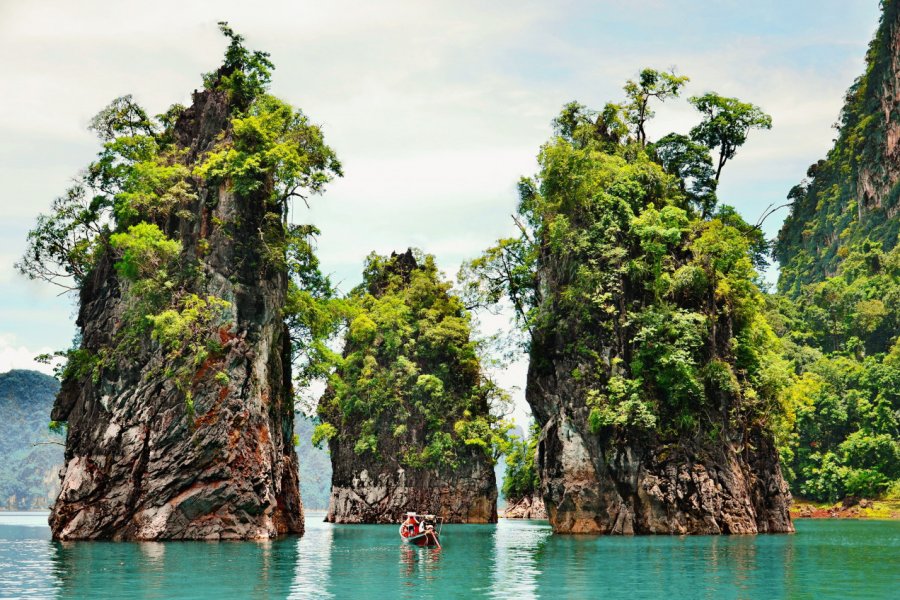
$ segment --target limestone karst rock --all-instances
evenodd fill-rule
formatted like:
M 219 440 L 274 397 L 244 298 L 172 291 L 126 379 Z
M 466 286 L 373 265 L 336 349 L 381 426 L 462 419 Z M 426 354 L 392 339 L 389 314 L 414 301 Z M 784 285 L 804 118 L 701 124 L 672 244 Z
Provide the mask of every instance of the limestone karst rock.
M 167 373 L 167 351 L 148 337 L 94 375 L 65 380 L 51 418 L 69 423 L 65 466 L 62 473 L 62 489 L 49 521 L 57 539 L 111 538 L 116 539 L 256 539 L 303 531 L 303 511 L 299 493 L 297 460 L 292 443 L 293 416 L 289 342 L 281 312 L 287 285 L 287 274 L 261 266 L 262 245 L 257 234 L 267 216 L 264 188 L 256 198 L 238 197 L 227 184 L 200 184 L 195 201 L 180 216 L 168 218 L 164 229 L 183 244 L 184 253 L 199 255 L 201 243 L 209 251 L 203 260 L 204 282 L 194 293 L 212 294 L 231 303 L 216 335 L 221 349 L 204 360 L 189 382 L 194 414 L 186 410 L 185 393 Z M 97 352 L 113 345 L 127 305 L 123 279 L 109 254 L 104 255 L 81 290 L 78 318 L 82 349 Z M 230 109 L 227 91 L 207 90 L 194 94 L 193 103 L 179 118 L 174 132 L 187 161 L 212 148 L 219 135 L 229 130 Z M 215 225 L 229 221 L 235 229 Z
M 503 512 L 503 517 L 509 519 L 526 519 L 543 520 L 548 518 L 542 497 L 538 494 L 534 494 L 517 499 L 507 499 L 507 506 Z
M 621 123 L 615 104 L 597 112 L 573 102 L 554 120 L 555 134 L 538 152 L 539 173 L 520 181 L 516 238 L 505 238 L 464 267 L 461 276 L 468 305 L 492 306 L 504 293 L 513 308 L 529 353 L 526 398 L 539 428 L 535 465 L 547 514 L 555 532 L 610 534 L 694 534 L 792 532 L 788 509 L 790 495 L 780 469 L 774 434 L 784 412 L 779 393 L 791 378 L 780 341 L 766 318 L 755 267 L 765 244 L 732 208 L 715 206 L 715 195 L 694 193 L 680 170 L 665 165 L 655 144 L 647 144 Z M 685 140 L 703 159 L 700 163 L 712 165 L 707 148 Z
M 40 216 L 19 269 L 31 277 L 53 281 L 67 273 L 79 292 L 77 348 L 70 350 L 51 418 L 68 426 L 61 491 L 49 518 L 56 539 L 260 539 L 304 531 L 294 439 L 293 361 L 302 371 L 311 360 L 305 351 L 328 332 L 309 325 L 316 308 L 332 294 L 329 282 L 319 271 L 311 240 L 316 228 L 289 222 L 291 199 L 318 193 L 342 168 L 317 127 L 303 113 L 266 92 L 273 66 L 266 53 L 248 50 L 226 22 L 219 27 L 230 41 L 222 67 L 204 76 L 204 89 L 194 92 L 190 107 L 175 106 L 153 119 L 129 96 L 116 99 L 91 122 L 104 147 L 78 183 L 53 204 L 53 214 Z
M 592 422 L 592 411 L 605 410 L 599 401 L 592 406 L 592 390 L 601 389 L 608 399 L 618 392 L 613 386 L 625 379 L 624 365 L 637 354 L 631 333 L 611 331 L 602 319 L 573 321 L 571 314 L 559 309 L 561 292 L 571 285 L 570 256 L 546 253 L 538 270 L 547 315 L 539 320 L 532 340 L 526 397 L 541 428 L 536 461 L 544 502 L 554 531 L 562 533 L 635 534 L 738 534 L 794 531 L 788 511 L 791 496 L 782 476 L 772 434 L 760 427 L 761 419 L 753 414 L 738 385 L 717 387 L 715 382 L 703 384 L 683 411 L 698 425 L 683 429 L 665 407 L 665 397 L 641 396 L 643 404 L 659 407 L 651 427 L 634 426 L 620 427 L 602 421 L 599 427 Z M 710 318 L 720 320 L 710 334 L 719 338 L 698 342 L 697 352 L 706 363 L 734 365 L 731 353 L 732 316 L 724 311 Z M 610 296 L 611 306 L 636 307 L 638 292 L 626 284 Z M 632 402 L 639 396 L 622 394 L 627 409 L 617 408 L 630 419 L 641 419 L 643 409 Z M 665 321 L 648 343 L 650 351 L 667 343 Z M 591 368 L 605 372 L 601 385 L 584 376 Z M 611 318 L 617 327 L 627 322 L 614 312 Z M 722 370 L 730 373 L 733 365 Z
M 489 438 L 490 421 L 488 400 L 493 388 L 484 380 L 469 331 L 468 318 L 459 299 L 447 294 L 448 285 L 439 280 L 432 257 L 417 260 L 411 251 L 386 258 L 370 256 L 364 283 L 350 296 L 356 309 L 349 325 L 343 361 L 319 405 L 319 415 L 327 426 L 335 428 L 329 442 L 333 466 L 332 489 L 327 521 L 339 523 L 394 523 L 407 511 L 430 512 L 456 523 L 489 523 L 497 521 L 497 489 Z

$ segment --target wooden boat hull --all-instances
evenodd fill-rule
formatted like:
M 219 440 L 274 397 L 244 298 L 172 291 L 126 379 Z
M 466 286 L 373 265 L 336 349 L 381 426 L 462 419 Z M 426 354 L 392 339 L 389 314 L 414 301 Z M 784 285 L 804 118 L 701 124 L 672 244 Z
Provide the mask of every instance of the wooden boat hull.
M 405 536 L 401 533 L 401 538 L 405 543 L 421 547 L 441 547 L 437 534 L 432 531 L 428 531 L 412 536 Z

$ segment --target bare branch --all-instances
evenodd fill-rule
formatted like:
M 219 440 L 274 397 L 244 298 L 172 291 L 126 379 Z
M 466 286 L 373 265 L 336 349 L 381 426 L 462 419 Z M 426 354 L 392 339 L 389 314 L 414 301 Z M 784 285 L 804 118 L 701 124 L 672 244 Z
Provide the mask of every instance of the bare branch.
M 755 229 L 761 229 L 764 222 L 767 218 L 779 210 L 791 206 L 794 202 L 787 202 L 773 208 L 773 204 L 768 205 L 759 218 L 757 222 L 753 227 Z
M 520 230 L 525 238 L 531 243 L 534 243 L 533 238 L 529 234 L 527 230 L 515 214 L 510 214 L 511 217 L 516 225 Z

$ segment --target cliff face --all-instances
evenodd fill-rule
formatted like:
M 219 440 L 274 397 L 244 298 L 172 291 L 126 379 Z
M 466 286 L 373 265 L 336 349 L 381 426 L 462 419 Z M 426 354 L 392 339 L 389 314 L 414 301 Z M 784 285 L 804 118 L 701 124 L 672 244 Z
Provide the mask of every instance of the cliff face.
M 469 330 L 468 318 L 458 299 L 448 294 L 449 285 L 440 281 L 432 257 L 417 260 L 411 252 L 386 258 L 370 256 L 364 284 L 351 295 L 351 311 L 343 358 L 319 405 L 320 431 L 328 432 L 333 468 L 331 496 L 327 521 L 339 523 L 396 523 L 405 511 L 430 512 L 454 523 L 488 523 L 497 521 L 497 488 L 491 455 L 494 420 L 490 415 L 488 401 L 493 390 L 483 378 Z
M 887 251 L 896 246 L 900 232 L 900 1 L 888 0 L 884 3 L 881 24 L 868 50 L 866 71 L 848 90 L 840 119 L 839 137 L 826 157 L 810 167 L 805 180 L 790 192 L 791 212 L 780 231 L 774 254 L 781 264 L 779 291 L 795 297 L 801 293 L 802 286 L 837 274 L 840 265 L 857 244 L 869 240 L 877 242 L 882 250 Z
M 330 501 L 326 520 L 335 523 L 397 523 L 405 512 L 414 511 L 442 516 L 449 523 L 493 523 L 497 521 L 497 487 L 493 469 L 480 450 L 470 450 L 459 454 L 457 467 L 416 468 L 405 465 L 395 458 L 417 444 L 423 432 L 418 431 L 403 439 L 397 439 L 389 434 L 380 437 L 379 457 L 358 456 L 351 445 L 332 441 L 331 447 L 333 475 Z
M 506 508 L 503 513 L 503 517 L 509 519 L 522 519 L 545 520 L 549 518 L 542 498 L 539 494 L 534 494 L 513 500 L 509 500 Z
M 781 413 L 778 392 L 790 377 L 780 355 L 781 344 L 762 315 L 763 298 L 755 283 L 749 234 L 754 230 L 726 207 L 706 219 L 686 207 L 673 181 L 639 144 L 604 146 L 604 141 L 557 137 L 541 148 L 539 176 L 521 183 L 520 220 L 534 228 L 521 243 L 534 267 L 527 300 L 534 306 L 526 315 L 531 340 L 526 398 L 540 428 L 536 461 L 542 495 L 553 530 L 563 533 L 635 534 L 701 534 L 793 531 L 788 511 L 790 496 L 779 466 L 772 425 Z
M 537 461 L 547 513 L 554 530 L 561 533 L 636 534 L 732 534 L 793 532 L 789 514 L 790 494 L 780 471 L 777 452 L 769 436 L 758 430 L 729 431 L 724 442 L 660 441 L 650 434 L 643 439 L 593 433 L 588 424 L 588 413 L 577 399 L 585 393 L 570 377 L 572 363 L 559 361 L 550 372 L 529 371 L 528 398 L 542 426 Z
M 229 181 L 211 183 L 196 177 L 190 180 L 195 196 L 182 203 L 181 210 L 153 217 L 162 230 L 182 245 L 181 257 L 196 261 L 198 273 L 186 290 L 202 298 L 215 297 L 227 302 L 210 331 L 202 331 L 204 352 L 196 348 L 181 361 L 201 360 L 186 378 L 173 375 L 174 360 L 169 350 L 146 334 L 123 351 L 103 354 L 110 348 L 122 348 L 122 328 L 134 298 L 108 246 L 81 289 L 77 324 L 81 331 L 81 350 L 107 358 L 89 373 L 70 376 L 63 384 L 51 418 L 69 423 L 61 492 L 49 520 L 55 539 L 256 539 L 303 531 L 303 515 L 298 486 L 297 460 L 292 443 L 293 419 L 289 341 L 281 312 L 287 287 L 287 274 L 266 264 L 262 236 L 271 213 L 265 198 L 271 193 L 271 177 L 253 194 L 237 195 Z M 231 108 L 226 90 L 208 90 L 194 94 L 193 105 L 181 114 L 173 131 L 179 159 L 187 165 L 231 136 Z

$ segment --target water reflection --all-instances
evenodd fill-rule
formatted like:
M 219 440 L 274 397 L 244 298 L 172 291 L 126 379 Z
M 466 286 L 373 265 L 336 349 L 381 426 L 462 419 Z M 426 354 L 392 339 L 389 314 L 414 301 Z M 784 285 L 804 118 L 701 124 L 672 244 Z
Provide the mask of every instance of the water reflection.
M 415 588 L 422 585 L 426 585 L 438 577 L 442 552 L 442 548 L 422 548 L 405 544 L 399 546 L 400 562 L 399 560 L 401 584 L 404 588 Z
M 329 582 L 331 575 L 331 557 L 333 546 L 333 527 L 308 527 L 304 536 L 296 541 L 297 555 L 289 597 L 293 599 L 322 599 L 333 598 L 334 594 L 329 591 Z M 307 515 L 307 523 L 320 516 L 314 513 Z
M 78 598 L 118 598 L 134 596 L 138 589 L 144 598 L 209 598 L 227 590 L 227 596 L 247 598 L 287 597 L 291 590 L 291 579 L 283 574 L 293 571 L 298 562 L 296 537 L 272 542 L 247 543 L 227 542 L 122 543 L 110 542 L 47 542 L 51 550 L 49 560 L 58 582 L 56 589 L 60 596 Z
M 536 597 L 538 578 L 541 574 L 541 562 L 547 540 L 551 534 L 550 530 L 540 523 L 521 522 L 518 527 L 498 527 L 494 535 L 494 542 L 491 597 L 508 597 L 529 598 Z
M 710 537 L 623 537 L 554 536 L 545 522 L 503 521 L 497 526 L 446 526 L 440 550 L 402 545 L 395 526 L 332 526 L 309 516 L 306 536 L 263 543 L 220 542 L 122 543 L 100 542 L 59 543 L 50 541 L 48 528 L 0 524 L 0 598 L 57 597 L 94 599 L 132 597 L 153 598 L 428 598 L 604 598 L 744 598 L 748 599 L 795 598 L 893 597 L 896 591 L 896 567 L 900 558 L 900 523 L 800 522 L 797 535 Z

